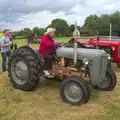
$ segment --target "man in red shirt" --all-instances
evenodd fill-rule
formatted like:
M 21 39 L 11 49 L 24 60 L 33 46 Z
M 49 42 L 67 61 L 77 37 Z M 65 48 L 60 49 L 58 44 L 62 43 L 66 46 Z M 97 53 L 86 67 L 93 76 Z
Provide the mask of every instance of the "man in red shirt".
M 44 74 L 48 77 L 52 77 L 50 78 L 54 77 L 51 73 L 52 68 L 53 54 L 55 50 L 55 48 L 61 43 L 55 43 L 53 39 L 51 38 L 54 36 L 56 29 L 52 28 L 48 28 L 47 31 L 42 38 L 40 43 L 39 50 L 38 50 L 41 55 L 43 55 L 44 61 L 44 72 L 43 70 Z

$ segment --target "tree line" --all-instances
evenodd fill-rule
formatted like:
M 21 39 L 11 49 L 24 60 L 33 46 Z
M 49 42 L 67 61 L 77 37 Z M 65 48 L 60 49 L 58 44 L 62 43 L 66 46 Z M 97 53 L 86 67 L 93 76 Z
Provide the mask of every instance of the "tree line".
M 110 28 L 110 22 L 112 25 L 112 36 L 120 36 L 120 12 L 118 11 L 114 12 L 116 13 L 108 14 L 103 14 L 99 16 L 97 15 L 91 15 L 86 18 L 84 25 L 80 27 L 81 26 L 77 26 L 78 29 L 82 35 L 96 35 L 97 31 L 98 31 L 100 35 L 104 36 L 108 36 L 110 31 L 109 32 Z M 56 28 L 56 36 L 64 36 L 69 37 L 67 36 L 72 36 L 72 34 L 75 28 L 75 25 L 74 24 L 68 25 L 67 21 L 66 20 L 57 18 L 57 19 L 52 20 L 51 24 L 49 25 L 45 28 L 34 27 L 33 30 L 29 29 L 30 28 L 25 28 L 22 30 L 14 32 L 17 36 L 23 36 L 27 37 L 31 31 L 34 31 L 37 35 L 39 37 L 43 36 L 45 31 L 47 30 L 47 28 L 51 27 Z
M 56 36 L 66 36 L 67 37 L 72 36 L 72 34 L 75 28 L 75 25 L 74 24 L 68 25 L 67 21 L 63 19 L 55 19 L 53 20 L 52 21 L 50 25 L 49 25 L 45 28 L 34 27 L 33 30 L 29 29 L 30 28 L 25 28 L 19 31 L 14 32 L 15 35 L 18 36 L 22 36 L 27 37 L 32 31 L 35 32 L 38 37 L 39 37 L 43 36 L 47 29 L 47 28 L 51 28 L 50 27 L 56 28 Z M 77 26 L 79 30 L 80 30 L 80 26 Z
M 90 33 L 88 33 L 92 35 L 96 33 L 96 31 L 99 31 L 99 34 L 104 36 L 108 36 L 110 32 L 110 22 L 112 25 L 112 36 L 120 36 L 120 12 L 118 11 L 114 12 L 116 13 L 108 14 L 103 14 L 99 16 L 97 15 L 91 15 L 86 18 L 84 25 L 85 28 L 90 29 Z

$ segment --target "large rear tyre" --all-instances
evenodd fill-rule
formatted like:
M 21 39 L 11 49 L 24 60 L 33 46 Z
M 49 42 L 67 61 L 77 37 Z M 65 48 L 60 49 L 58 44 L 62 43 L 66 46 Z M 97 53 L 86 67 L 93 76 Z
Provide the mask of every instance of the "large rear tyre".
M 39 64 L 34 54 L 32 54 L 32 52 L 27 49 L 24 48 L 24 53 L 22 50 L 18 52 L 17 50 L 14 54 L 13 52 L 13 54 L 10 58 L 8 62 L 8 70 L 10 81 L 12 84 L 14 88 L 19 89 L 23 91 L 29 91 L 33 90 L 38 86 L 39 82 L 39 76 L 38 74 L 40 70 L 40 66 L 38 67 Z
M 104 91 L 111 91 L 115 88 L 117 81 L 117 79 L 115 73 L 111 70 L 107 70 L 105 79 L 104 80 L 100 85 L 96 86 L 93 87 L 96 89 L 98 89 Z
M 86 82 L 81 78 L 79 78 L 74 76 L 70 76 L 72 77 L 69 77 L 62 81 L 64 82 L 61 83 L 60 90 L 60 95 L 63 101 L 68 102 L 72 104 L 84 104 L 88 102 L 90 97 L 90 89 L 87 83 L 88 82 Z

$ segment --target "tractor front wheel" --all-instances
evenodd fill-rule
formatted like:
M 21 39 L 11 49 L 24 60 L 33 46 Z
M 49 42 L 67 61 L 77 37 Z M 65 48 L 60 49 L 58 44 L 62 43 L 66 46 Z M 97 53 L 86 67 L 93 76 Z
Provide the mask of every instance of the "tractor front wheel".
M 69 77 L 62 81 L 64 82 L 61 83 L 60 90 L 60 95 L 63 100 L 63 101 L 68 102 L 72 104 L 83 104 L 87 103 L 90 97 L 90 89 L 87 83 L 88 82 L 85 82 L 82 78 L 74 77 L 76 76 L 72 76 L 70 77 Z
M 111 70 L 107 70 L 105 79 L 104 80 L 100 85 L 94 87 L 94 88 L 105 91 L 111 91 L 115 88 L 117 80 L 115 73 Z

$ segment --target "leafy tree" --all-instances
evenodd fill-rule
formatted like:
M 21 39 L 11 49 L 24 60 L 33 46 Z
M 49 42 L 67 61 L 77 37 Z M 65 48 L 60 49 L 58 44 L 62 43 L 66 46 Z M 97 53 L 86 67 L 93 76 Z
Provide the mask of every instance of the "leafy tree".
M 24 28 L 24 36 L 27 37 L 28 37 L 31 31 L 29 28 Z
M 73 24 L 72 23 L 69 27 L 69 31 L 68 29 L 69 33 L 69 36 L 72 36 L 72 32 L 73 33 L 75 29 L 75 25 Z M 77 28 L 80 32 L 80 26 L 77 26 Z
M 62 19 L 54 19 L 53 21 L 52 19 L 51 27 L 56 28 L 56 35 L 59 36 L 65 36 L 67 31 L 68 31 L 69 26 L 68 25 L 67 21 L 66 21 Z
M 118 11 L 114 12 L 116 13 L 110 14 L 104 14 L 99 16 L 99 17 L 96 15 L 91 15 L 86 18 L 85 22 L 84 27 L 89 28 L 91 31 L 91 35 L 94 35 L 98 29 L 99 32 L 101 36 L 102 35 L 108 36 L 110 31 L 110 23 L 112 23 L 112 35 L 114 36 L 119 35 L 120 37 L 120 12 Z
M 38 27 L 34 27 L 33 29 L 33 33 L 34 31 L 36 35 L 37 33 L 38 38 L 40 35 L 39 28 Z
M 116 11 L 115 13 L 111 14 L 110 18 L 111 16 L 112 29 L 112 35 L 119 35 L 119 31 L 118 30 L 120 27 L 120 12 Z
M 101 27 L 99 31 L 100 34 L 106 36 L 110 35 L 109 34 L 110 23 L 111 21 L 110 16 L 107 14 L 102 15 L 100 16 L 101 22 Z
M 43 36 L 46 30 L 43 28 L 41 28 L 40 27 L 39 32 L 40 37 Z
M 21 29 L 20 31 L 16 31 L 13 33 L 17 36 L 23 36 L 24 34 L 24 30 Z
M 90 32 L 91 35 L 96 34 L 97 30 L 99 31 L 101 27 L 101 19 L 96 15 L 91 15 L 87 17 L 85 21 L 84 27 L 92 30 Z

